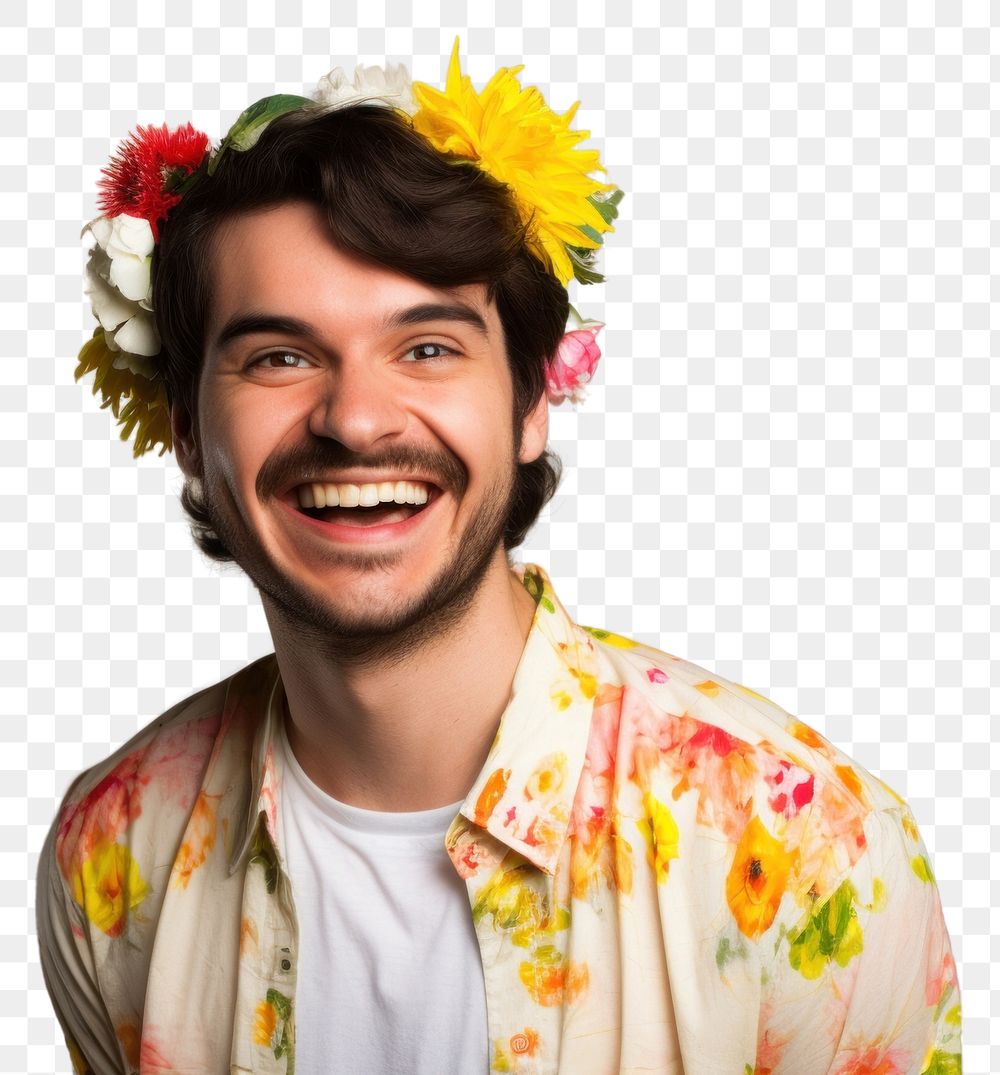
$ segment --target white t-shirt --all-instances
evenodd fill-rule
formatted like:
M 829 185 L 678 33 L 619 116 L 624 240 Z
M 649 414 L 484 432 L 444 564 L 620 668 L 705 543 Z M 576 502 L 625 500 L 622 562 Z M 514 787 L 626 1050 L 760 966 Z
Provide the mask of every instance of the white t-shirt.
M 295 1064 L 297 1075 L 387 1075 L 405 1072 L 409 1075 L 481 1075 L 488 1070 L 487 1014 L 481 957 L 471 917 L 468 894 L 445 849 L 444 836 L 461 804 L 407 814 L 363 810 L 334 800 L 311 781 L 296 760 L 282 731 L 281 838 L 298 918 L 299 949 L 295 1007 Z

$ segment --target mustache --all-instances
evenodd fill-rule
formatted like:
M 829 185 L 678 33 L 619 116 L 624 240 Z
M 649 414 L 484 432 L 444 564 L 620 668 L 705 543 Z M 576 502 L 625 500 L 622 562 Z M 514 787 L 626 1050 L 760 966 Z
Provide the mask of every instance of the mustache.
M 343 469 L 370 470 L 375 474 L 393 471 L 424 474 L 443 490 L 449 490 L 460 496 L 464 493 L 468 480 L 467 469 L 453 454 L 444 450 L 437 451 L 413 445 L 395 445 L 376 454 L 366 455 L 353 452 L 337 441 L 316 439 L 308 443 L 271 454 L 259 472 L 254 486 L 258 497 L 263 502 L 290 486 L 316 480 L 327 471 Z

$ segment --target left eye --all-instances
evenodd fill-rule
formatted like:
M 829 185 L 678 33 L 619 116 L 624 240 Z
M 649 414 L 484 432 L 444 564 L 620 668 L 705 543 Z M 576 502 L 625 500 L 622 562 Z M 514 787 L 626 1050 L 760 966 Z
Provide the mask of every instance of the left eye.
M 410 349 L 405 353 L 408 355 L 414 355 L 417 359 L 425 362 L 434 360 L 454 353 L 451 349 L 443 345 L 432 343 L 422 343 Z M 432 354 L 427 352 L 432 351 L 441 352 L 438 354 Z

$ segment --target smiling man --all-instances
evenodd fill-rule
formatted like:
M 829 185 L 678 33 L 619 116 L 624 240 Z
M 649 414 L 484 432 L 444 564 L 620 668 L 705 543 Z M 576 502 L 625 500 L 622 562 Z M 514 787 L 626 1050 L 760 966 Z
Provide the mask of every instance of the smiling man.
M 578 398 L 597 361 L 596 328 L 569 308 L 566 284 L 598 280 L 593 261 L 621 194 L 593 178 L 598 156 L 575 148 L 582 137 L 504 69 L 478 94 L 460 70 L 455 46 L 445 92 L 410 83 L 401 69 L 328 75 L 314 99 L 275 96 L 248 108 L 215 151 L 195 130 L 139 129 L 108 169 L 88 275 L 99 326 L 79 362 L 140 452 L 158 444 L 176 451 L 195 540 L 210 557 L 237 562 L 259 590 L 276 652 L 178 704 L 70 787 L 39 860 L 38 929 L 44 975 L 77 1072 L 616 1073 L 939 1073 L 960 1071 L 958 985 L 936 886 L 911 813 L 892 791 L 767 698 L 674 656 L 571 620 L 543 569 L 511 558 L 558 484 L 559 463 L 547 450 L 548 405 Z

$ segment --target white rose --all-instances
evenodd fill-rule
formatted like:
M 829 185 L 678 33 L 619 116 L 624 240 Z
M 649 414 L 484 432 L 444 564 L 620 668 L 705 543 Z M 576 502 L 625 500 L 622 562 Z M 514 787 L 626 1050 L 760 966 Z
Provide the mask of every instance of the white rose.
M 377 66 L 365 67 L 359 64 L 355 69 L 353 81 L 349 81 L 343 68 L 336 68 L 320 80 L 313 97 L 320 105 L 333 109 L 360 103 L 380 104 L 399 109 L 409 114 L 415 112 L 415 104 L 412 97 L 410 76 L 404 64 L 389 64 L 386 69 Z
M 81 232 L 81 239 L 89 231 L 93 234 L 102 250 L 106 249 L 111 236 L 112 226 L 112 221 L 109 217 L 99 216 L 85 225 Z
M 151 255 L 155 244 L 150 225 L 146 220 L 122 214 L 112 219 L 111 233 L 105 249 L 111 260 L 109 280 L 125 297 L 134 301 L 148 301 L 150 287 Z
M 161 345 L 149 304 L 148 256 L 143 285 L 141 271 L 133 263 L 141 264 L 137 255 L 126 252 L 126 244 L 137 250 L 143 250 L 142 230 L 131 225 L 119 229 L 119 236 L 114 236 L 114 223 L 104 218 L 100 218 L 83 229 L 92 231 L 98 243 L 90 250 L 86 270 L 86 293 L 91 302 L 93 312 L 104 330 L 106 343 L 111 350 L 120 352 L 115 361 L 116 367 L 150 378 L 155 372 L 155 365 L 148 360 L 160 352 Z M 115 238 L 119 239 L 115 248 L 123 252 L 117 257 L 111 257 L 104 247 L 110 247 Z M 128 281 L 130 272 L 137 286 L 126 289 L 121 286 L 122 277 Z
M 151 226 L 145 219 L 131 216 L 127 214 L 121 214 L 111 219 L 110 237 L 104 247 L 112 259 L 128 256 L 133 256 L 141 259 L 148 257 L 152 254 L 155 244 Z
M 112 261 L 100 246 L 95 246 L 90 250 L 85 272 L 86 280 L 85 292 L 91 301 L 93 313 L 106 331 L 113 330 L 133 316 L 139 309 L 138 303 L 128 299 L 111 283 L 110 276 Z
M 106 332 L 106 341 L 122 351 L 124 364 L 133 372 L 151 378 L 156 370 L 154 364 L 142 360 L 157 355 L 161 349 L 161 342 L 151 313 L 141 309 L 112 333 Z M 116 368 L 123 368 L 116 359 Z

